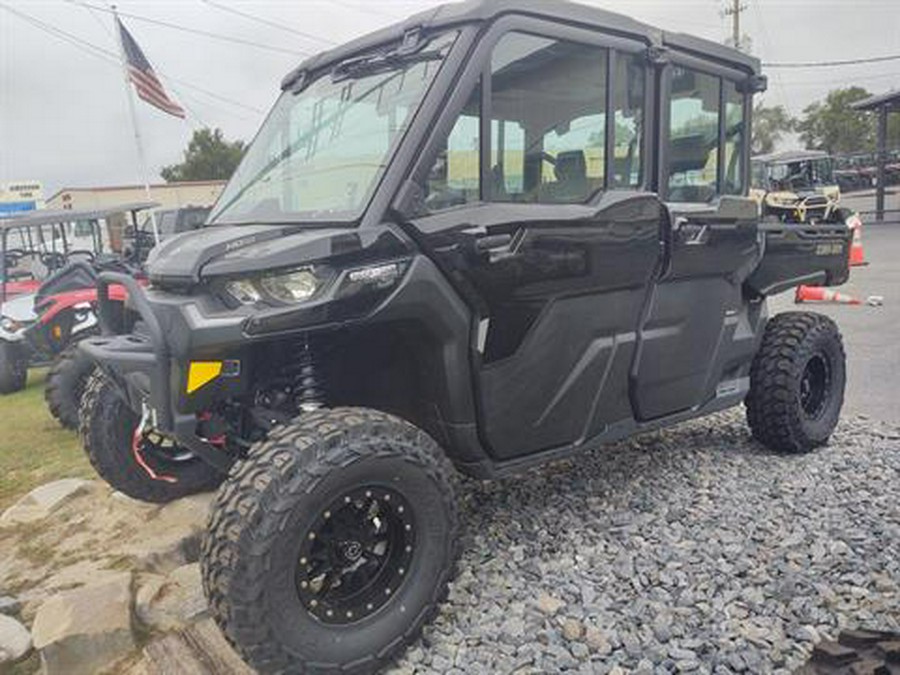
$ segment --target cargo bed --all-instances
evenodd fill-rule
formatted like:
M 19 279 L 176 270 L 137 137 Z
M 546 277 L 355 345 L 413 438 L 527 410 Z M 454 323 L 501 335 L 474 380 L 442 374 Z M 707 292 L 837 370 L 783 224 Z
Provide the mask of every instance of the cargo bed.
M 789 224 L 777 222 L 761 222 L 758 227 L 763 247 L 762 258 L 757 268 L 746 281 L 746 286 L 756 295 L 765 296 L 779 293 L 802 284 L 824 286 L 835 286 L 845 283 L 849 277 L 849 252 L 853 233 L 846 224 Z

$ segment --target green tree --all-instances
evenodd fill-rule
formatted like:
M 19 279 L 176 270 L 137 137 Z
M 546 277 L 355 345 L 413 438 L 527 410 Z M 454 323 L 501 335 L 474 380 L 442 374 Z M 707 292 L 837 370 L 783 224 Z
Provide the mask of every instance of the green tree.
M 764 106 L 761 101 L 754 106 L 751 151 L 753 155 L 766 154 L 773 152 L 785 134 L 793 131 L 796 123 L 790 116 L 786 109 L 781 105 L 769 107 Z
M 798 122 L 797 129 L 807 149 L 823 150 L 829 153 L 848 153 L 874 150 L 876 131 L 874 114 L 853 110 L 850 104 L 870 96 L 869 92 L 859 86 L 851 88 L 831 90 L 824 101 L 814 103 L 805 108 L 802 119 Z
M 184 159 L 182 163 L 164 167 L 160 172 L 163 179 L 167 182 L 228 179 L 236 168 L 246 147 L 243 141 L 228 142 L 220 129 L 203 128 L 195 131 L 184 154 Z

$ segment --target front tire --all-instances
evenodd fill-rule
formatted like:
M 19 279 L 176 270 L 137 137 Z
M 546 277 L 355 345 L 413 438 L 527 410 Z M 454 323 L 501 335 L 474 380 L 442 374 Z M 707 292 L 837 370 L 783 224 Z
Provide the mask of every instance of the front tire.
M 66 348 L 55 360 L 48 373 L 45 386 L 45 400 L 51 413 L 63 427 L 75 430 L 79 424 L 81 399 L 89 379 L 95 368 L 93 360 L 78 348 L 76 343 Z
M 136 435 L 139 423 L 138 416 L 131 410 L 112 381 L 98 369 L 90 376 L 81 402 L 80 419 L 80 432 L 84 448 L 94 469 L 111 487 L 137 500 L 153 503 L 165 503 L 194 494 L 213 490 L 223 481 L 224 475 L 198 458 L 152 433 Z
M 406 648 L 435 613 L 446 591 L 458 553 L 458 520 L 451 480 L 452 468 L 435 442 L 428 435 L 403 420 L 379 412 L 362 409 L 338 409 L 311 413 L 274 432 L 237 465 L 218 493 L 201 553 L 203 580 L 213 617 L 247 662 L 260 672 L 374 672 Z
M 845 355 L 841 336 L 836 324 L 827 316 L 806 312 L 791 312 L 775 316 L 766 327 L 761 346 L 752 364 L 750 376 L 750 391 L 745 401 L 748 422 L 754 437 L 772 450 L 789 453 L 805 453 L 827 443 L 838 422 L 843 402 L 846 379 Z
M 0 394 L 8 394 L 18 392 L 26 386 L 28 363 L 24 351 L 19 345 L 0 340 Z

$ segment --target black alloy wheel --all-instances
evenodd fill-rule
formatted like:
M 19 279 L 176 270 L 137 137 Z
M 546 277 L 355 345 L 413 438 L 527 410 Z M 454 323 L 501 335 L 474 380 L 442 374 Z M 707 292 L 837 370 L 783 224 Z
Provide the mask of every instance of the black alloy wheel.
M 390 601 L 391 597 L 405 580 L 414 552 L 416 537 L 413 511 L 401 493 L 389 488 L 374 486 L 355 489 L 335 500 L 319 514 L 312 529 L 303 536 L 297 568 L 297 590 L 302 603 L 313 616 L 327 624 L 351 624 L 375 613 Z

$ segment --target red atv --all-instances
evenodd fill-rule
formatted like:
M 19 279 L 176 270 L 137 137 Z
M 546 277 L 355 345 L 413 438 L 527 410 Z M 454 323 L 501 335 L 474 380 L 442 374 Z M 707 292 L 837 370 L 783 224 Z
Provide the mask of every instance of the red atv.
M 12 393 L 24 388 L 29 366 L 52 364 L 46 383 L 46 398 L 52 414 L 66 427 L 77 427 L 77 411 L 84 382 L 92 367 L 79 357 L 74 345 L 80 340 L 97 332 L 96 281 L 99 273 L 105 271 L 121 272 L 140 278 L 140 264 L 153 242 L 152 236 L 133 227 L 138 213 L 155 205 L 148 202 L 89 211 L 44 211 L 3 222 L 0 226 L 0 238 L 3 254 L 0 258 L 0 296 L 3 300 L 0 322 L 0 394 Z M 124 302 L 125 290 L 120 286 L 109 291 L 113 300 Z M 124 221 L 130 212 L 131 227 Z

